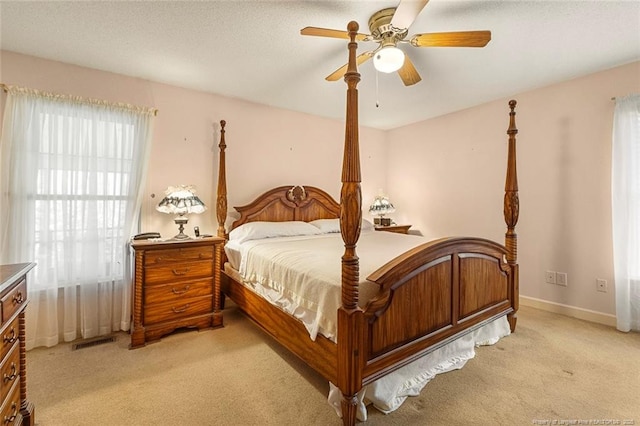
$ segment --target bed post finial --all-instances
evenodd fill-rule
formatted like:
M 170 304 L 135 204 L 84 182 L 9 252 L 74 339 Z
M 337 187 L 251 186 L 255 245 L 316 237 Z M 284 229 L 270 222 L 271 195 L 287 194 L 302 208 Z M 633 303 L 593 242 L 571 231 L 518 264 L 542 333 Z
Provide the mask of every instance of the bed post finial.
M 227 213 L 227 198 L 226 175 L 226 164 L 225 151 L 226 147 L 225 134 L 225 130 L 226 120 L 220 120 L 221 129 L 220 129 L 219 156 L 219 167 L 217 193 L 216 211 L 218 223 L 217 236 L 226 239 L 227 235 L 226 236 L 225 224 Z
M 359 291 L 359 260 L 356 254 L 356 244 L 359 238 L 362 216 L 361 176 L 360 169 L 358 123 L 358 93 L 356 88 L 360 78 L 357 68 L 356 56 L 357 44 L 355 39 L 359 26 L 354 20 L 347 25 L 350 39 L 348 46 L 349 53 L 348 68 L 344 78 L 347 85 L 346 118 L 340 206 L 340 227 L 345 249 L 342 259 L 342 304 L 338 312 L 338 330 L 337 334 L 338 352 L 338 385 L 343 396 L 341 404 L 343 425 L 355 425 L 357 406 L 357 394 L 362 387 L 362 370 L 365 354 L 362 345 L 364 333 L 364 320 L 363 311 L 358 307 Z
M 507 230 L 505 236 L 505 246 L 507 249 L 506 261 L 512 267 L 513 281 L 513 287 L 512 304 L 513 312 L 508 315 L 511 331 L 515 330 L 517 319 L 517 311 L 519 307 L 519 299 L 518 295 L 519 289 L 519 273 L 517 261 L 517 236 L 515 229 L 519 216 L 519 203 L 516 158 L 516 136 L 518 132 L 515 121 L 515 108 L 517 104 L 516 100 L 509 100 L 510 114 L 509 127 L 507 131 L 508 137 L 508 149 L 507 170 L 505 186 L 504 205 L 504 218 L 507 226 Z

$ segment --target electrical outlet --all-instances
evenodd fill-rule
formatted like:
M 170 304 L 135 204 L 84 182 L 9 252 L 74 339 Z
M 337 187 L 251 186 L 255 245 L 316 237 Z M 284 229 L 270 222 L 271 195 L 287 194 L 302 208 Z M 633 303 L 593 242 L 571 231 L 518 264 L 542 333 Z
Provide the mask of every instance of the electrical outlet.
M 561 286 L 565 286 L 566 287 L 568 283 L 567 282 L 567 273 L 563 272 L 556 272 L 556 284 Z
M 599 292 L 607 293 L 607 281 L 604 279 L 596 279 L 596 290 Z
M 545 282 L 551 284 L 556 284 L 556 272 L 552 271 L 546 271 L 545 274 Z

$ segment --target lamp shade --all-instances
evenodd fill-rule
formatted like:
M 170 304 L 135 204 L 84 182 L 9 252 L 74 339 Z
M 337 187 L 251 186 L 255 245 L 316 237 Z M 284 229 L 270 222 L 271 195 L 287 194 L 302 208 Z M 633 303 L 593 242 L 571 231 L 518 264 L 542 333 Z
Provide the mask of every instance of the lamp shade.
M 190 238 L 184 232 L 184 226 L 189 220 L 183 215 L 193 213 L 198 214 L 205 211 L 206 207 L 202 201 L 195 194 L 195 189 L 191 186 L 180 185 L 182 186 L 170 186 L 165 192 L 165 196 L 160 202 L 156 208 L 157 211 L 168 214 L 174 214 L 178 216 L 174 221 L 179 227 L 179 233 L 172 238 L 180 240 Z
M 174 214 L 181 215 L 194 213 L 197 214 L 203 213 L 207 208 L 195 193 L 195 189 L 191 186 L 182 185 L 180 186 L 170 186 L 165 192 L 165 196 L 160 202 L 156 208 L 157 211 L 168 214 Z
M 403 66 L 405 58 L 404 52 L 400 49 L 394 46 L 386 46 L 377 51 L 373 58 L 374 66 L 379 72 L 389 73 L 397 71 Z
M 373 215 L 377 215 L 381 217 L 385 215 L 385 214 L 389 214 L 395 212 L 395 208 L 386 196 L 382 195 L 377 195 L 369 208 L 369 213 Z

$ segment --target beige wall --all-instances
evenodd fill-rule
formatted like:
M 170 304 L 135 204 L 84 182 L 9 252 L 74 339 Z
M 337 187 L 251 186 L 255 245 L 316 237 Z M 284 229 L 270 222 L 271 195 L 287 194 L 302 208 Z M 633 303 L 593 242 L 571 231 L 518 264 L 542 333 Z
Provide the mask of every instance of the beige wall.
M 521 295 L 607 314 L 615 314 L 613 276 L 610 182 L 611 140 L 614 103 L 610 98 L 640 92 L 640 61 L 628 65 L 513 96 L 517 100 L 518 154 L 518 170 L 520 197 L 520 218 L 518 226 Z M 502 212 L 505 174 L 509 99 L 501 100 L 387 132 L 391 148 L 388 163 L 388 189 L 397 209 L 397 221 L 411 223 L 426 235 L 473 235 L 503 241 L 505 228 Z M 545 270 L 568 272 L 568 287 L 544 283 Z M 607 293 L 596 292 L 596 278 L 606 278 L 609 289 Z
M 176 233 L 172 219 L 153 210 L 167 185 L 194 184 L 210 211 L 192 217 L 187 230 L 198 224 L 203 232 L 215 232 L 215 186 L 217 175 L 219 120 L 226 119 L 229 206 L 244 204 L 266 189 L 280 184 L 308 184 L 320 186 L 338 198 L 344 126 L 342 121 L 325 119 L 233 99 L 3 51 L 0 55 L 0 82 L 44 90 L 148 106 L 158 107 L 143 214 L 143 231 L 158 230 L 166 237 Z M 613 97 L 640 91 L 640 62 L 618 68 L 513 96 L 518 102 L 518 151 L 521 212 L 518 227 L 522 295 L 608 314 L 614 313 L 610 193 L 610 161 Z M 360 129 L 364 203 L 366 207 L 379 188 L 385 189 L 397 207 L 394 219 L 430 236 L 459 235 L 480 236 L 502 241 L 505 227 L 502 212 L 508 117 L 507 98 L 491 103 L 386 132 L 365 128 Z M 567 288 L 544 283 L 544 270 L 568 272 Z M 598 293 L 595 289 L 595 278 L 608 280 L 609 293 Z
M 205 214 L 192 216 L 187 227 L 188 233 L 193 234 L 193 225 L 199 225 L 202 233 L 216 233 L 215 207 L 220 119 L 226 120 L 227 164 L 227 181 L 230 207 L 245 204 L 264 191 L 278 185 L 301 184 L 319 186 L 339 199 L 345 124 L 340 120 L 331 120 L 215 95 L 23 55 L 2 51 L 0 57 L 0 82 L 59 93 L 155 107 L 159 109 L 155 124 L 151 157 L 143 207 L 143 231 L 158 230 L 165 236 L 173 236 L 178 231 L 171 218 L 154 210 L 167 185 L 193 184 L 209 209 Z M 385 176 L 386 160 L 385 132 L 361 127 L 363 196 L 364 201 L 372 199 L 378 189 L 386 186 Z M 344 105 L 336 105 L 337 109 L 344 110 Z

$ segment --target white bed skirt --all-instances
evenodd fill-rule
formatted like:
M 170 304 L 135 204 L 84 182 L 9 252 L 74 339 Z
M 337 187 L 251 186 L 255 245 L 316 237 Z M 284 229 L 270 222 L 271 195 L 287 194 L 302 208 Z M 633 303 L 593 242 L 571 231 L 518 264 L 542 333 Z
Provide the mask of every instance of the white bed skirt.
M 475 356 L 475 346 L 493 345 L 501 338 L 510 335 L 510 327 L 505 315 L 487 324 L 472 332 L 453 341 L 384 377 L 364 387 L 358 394 L 357 418 L 361 421 L 367 421 L 367 405 L 371 404 L 377 409 L 387 414 L 399 408 L 406 399 L 411 396 L 417 396 L 427 383 L 438 374 L 462 368 L 467 362 Z M 328 401 L 333 407 L 341 418 L 341 404 L 342 396 L 340 391 L 334 384 L 330 383 Z

